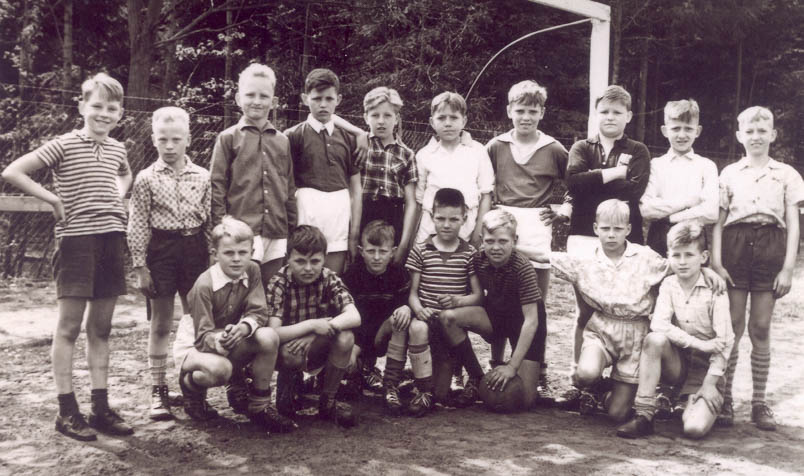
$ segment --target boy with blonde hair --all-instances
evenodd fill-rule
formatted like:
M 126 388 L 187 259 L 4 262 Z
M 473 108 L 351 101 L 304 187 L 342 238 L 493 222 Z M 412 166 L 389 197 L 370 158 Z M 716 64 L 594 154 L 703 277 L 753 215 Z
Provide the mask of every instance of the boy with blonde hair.
M 58 393 L 59 411 L 55 423 L 56 430 L 72 438 L 84 441 L 93 441 L 98 437 L 90 427 L 114 435 L 130 435 L 134 430 L 108 405 L 109 335 L 117 296 L 126 294 L 125 269 L 125 247 L 126 213 L 122 199 L 132 182 L 125 146 L 108 135 L 123 116 L 123 88 L 119 82 L 104 73 L 99 73 L 84 82 L 78 109 L 84 120 L 83 127 L 60 136 L 15 160 L 1 173 L 4 179 L 24 192 L 44 201 L 52 207 L 55 220 L 56 251 L 53 259 L 58 301 L 59 316 L 52 344 L 52 361 L 55 385 Z M 91 398 L 92 408 L 88 425 L 79 409 L 72 386 L 73 353 L 80 330 L 86 310 L 87 358 L 92 390 Z M 53 193 L 32 180 L 31 175 L 43 167 L 53 171 Z
M 670 143 L 670 150 L 665 154 L 651 160 L 649 182 L 640 200 L 640 210 L 644 219 L 650 222 L 646 240 L 646 244 L 663 256 L 667 255 L 667 232 L 673 224 L 688 220 L 698 220 L 704 225 L 716 223 L 718 216 L 719 200 L 717 167 L 712 161 L 693 152 L 694 140 L 700 135 L 702 128 L 699 122 L 700 110 L 696 101 L 692 99 L 667 102 L 664 111 L 664 123 L 660 130 Z
M 799 243 L 799 207 L 804 199 L 804 182 L 798 172 L 789 165 L 778 162 L 769 156 L 769 147 L 776 137 L 772 112 L 764 107 L 753 106 L 738 115 L 739 130 L 735 134 L 745 149 L 747 155 L 737 162 L 724 168 L 720 176 L 720 215 L 713 234 L 712 266 L 728 283 L 730 310 L 735 337 L 735 341 L 729 360 L 726 375 L 725 401 L 719 420 L 722 425 L 732 425 L 734 416 L 731 387 L 739 353 L 739 343 L 746 326 L 746 306 L 749 293 L 751 300 L 748 328 L 752 345 L 751 360 L 753 387 L 751 420 L 762 430 L 775 430 L 776 422 L 765 400 L 765 393 L 770 363 L 770 326 L 775 302 L 790 291 Z
M 211 189 L 208 170 L 193 164 L 185 153 L 190 143 L 189 114 L 179 107 L 164 107 L 154 111 L 152 119 L 152 140 L 158 154 L 157 160 L 138 174 L 132 190 L 127 237 L 138 288 L 147 298 L 151 307 L 148 353 L 152 385 L 150 418 L 154 420 L 171 419 L 166 376 L 168 341 L 173 319 L 175 293 L 179 294 L 184 312 L 188 312 L 187 294 L 200 274 L 206 269 L 209 260 L 210 210 Z

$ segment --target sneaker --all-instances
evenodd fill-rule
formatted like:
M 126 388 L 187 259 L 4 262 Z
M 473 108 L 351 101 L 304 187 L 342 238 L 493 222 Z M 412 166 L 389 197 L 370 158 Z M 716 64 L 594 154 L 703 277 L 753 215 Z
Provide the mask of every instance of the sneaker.
M 651 435 L 654 431 L 653 421 L 642 415 L 636 415 L 635 417 L 618 428 L 616 433 L 618 437 L 627 438 L 631 439 Z
M 723 427 L 729 427 L 733 426 L 734 422 L 734 414 L 733 403 L 730 401 L 724 401 L 720 412 L 716 420 L 716 425 Z
M 477 379 L 469 378 L 466 382 L 463 390 L 453 401 L 454 406 L 458 408 L 464 408 L 472 405 L 478 400 L 478 391 L 477 387 L 478 383 Z
M 580 414 L 586 416 L 594 414 L 597 411 L 599 403 L 596 395 L 590 391 L 586 390 L 581 390 L 580 395 L 578 401 L 578 410 Z
M 413 398 L 408 405 L 408 413 L 414 417 L 421 417 L 429 413 L 434 409 L 433 402 L 433 394 L 430 392 L 422 392 L 415 388 L 415 393 Z
M 765 402 L 756 404 L 752 405 L 751 420 L 760 430 L 769 431 L 776 431 L 776 422 L 772 411 Z
M 556 401 L 556 396 L 554 391 L 550 385 L 545 374 L 541 373 L 539 377 L 537 388 L 537 394 L 534 403 L 541 405 L 553 405 Z
M 656 394 L 656 404 L 657 406 L 655 415 L 655 419 L 661 421 L 666 421 L 672 418 L 673 409 L 673 405 L 670 396 L 664 392 Z
M 454 374 L 452 378 L 451 389 L 461 392 L 465 389 L 465 384 L 462 373 Z
M 107 407 L 101 410 L 94 408 L 90 413 L 88 421 L 89 426 L 97 430 L 111 435 L 120 436 L 127 436 L 134 433 L 134 429 L 128 424 L 113 410 Z
M 57 415 L 55 421 L 55 429 L 66 436 L 81 441 L 93 441 L 97 440 L 97 433 L 91 429 L 84 418 L 82 414 L 77 412 L 77 413 L 67 416 Z
M 194 391 L 185 386 L 184 379 L 185 372 L 180 372 L 179 379 L 179 385 L 182 392 L 182 404 L 186 414 L 192 419 L 198 421 L 207 421 L 218 417 L 218 412 L 207 403 L 206 396 L 206 390 L 202 391 Z
M 579 407 L 579 401 L 581 393 L 580 389 L 575 386 L 570 386 L 568 389 L 554 397 L 554 403 L 561 409 L 569 411 L 577 411 Z
M 284 416 L 291 418 L 296 415 L 296 404 L 295 400 L 297 389 L 297 382 L 302 379 L 302 372 L 293 370 L 280 370 L 277 377 L 276 392 L 276 406 L 279 413 Z
M 244 380 L 233 378 L 226 387 L 226 392 L 227 400 L 234 413 L 239 414 L 247 414 L 249 400 L 248 393 L 249 393 L 247 384 Z
M 150 399 L 149 419 L 156 421 L 162 421 L 171 419 L 173 416 L 171 411 L 167 385 L 156 385 L 152 387 L 152 391 Z
M 293 420 L 282 415 L 271 405 L 266 405 L 263 409 L 257 412 L 249 412 L 248 417 L 252 422 L 260 426 L 266 430 L 273 433 L 288 433 L 294 430 L 297 426 Z
M 350 405 L 340 402 L 335 399 L 322 394 L 319 400 L 319 408 L 318 415 L 320 419 L 325 420 L 333 421 L 342 427 L 347 428 L 352 427 L 357 425 L 357 416 L 353 411 Z
M 381 371 L 375 366 L 368 370 L 363 372 L 363 383 L 365 388 L 375 391 L 380 391 L 383 386 L 383 380 Z
M 387 386 L 385 393 L 385 407 L 386 413 L 392 416 L 399 416 L 402 412 L 402 405 L 401 401 L 399 397 L 399 391 L 397 387 L 393 386 Z
M 674 420 L 681 421 L 683 414 L 686 409 L 689 399 L 689 394 L 681 395 L 674 404 L 672 410 L 672 416 Z

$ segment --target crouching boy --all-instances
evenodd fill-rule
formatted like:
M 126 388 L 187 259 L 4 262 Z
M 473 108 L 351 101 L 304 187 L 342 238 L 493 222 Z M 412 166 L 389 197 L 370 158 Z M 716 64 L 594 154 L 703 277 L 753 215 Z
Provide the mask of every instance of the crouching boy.
M 636 413 L 632 420 L 619 427 L 616 434 L 621 437 L 632 438 L 649 435 L 653 432 L 653 417 L 657 409 L 656 386 L 660 380 L 671 385 L 681 385 L 682 402 L 688 395 L 688 402 L 682 416 L 684 435 L 691 438 L 700 438 L 706 435 L 713 425 L 723 403 L 724 373 L 734 340 L 729 311 L 729 300 L 725 293 L 718 294 L 704 279 L 701 268 L 707 258 L 705 230 L 698 222 L 685 221 L 672 226 L 667 235 L 668 260 L 674 275 L 668 277 L 662 282 L 650 327 L 651 331 L 643 341 L 639 369 L 639 383 L 634 405 Z
M 245 412 L 251 421 L 273 432 L 289 432 L 295 427 L 292 421 L 278 414 L 272 405 L 270 384 L 279 349 L 279 337 L 274 329 L 266 326 L 269 316 L 266 306 L 259 265 L 251 261 L 253 233 L 249 225 L 226 215 L 212 231 L 213 255 L 218 262 L 200 275 L 187 297 L 191 316 L 184 316 L 179 325 L 174 343 L 174 357 L 180 370 L 179 384 L 183 393 L 185 413 L 195 420 L 210 420 L 218 415 L 206 402 L 206 388 L 224 385 L 247 366 L 252 377 Z

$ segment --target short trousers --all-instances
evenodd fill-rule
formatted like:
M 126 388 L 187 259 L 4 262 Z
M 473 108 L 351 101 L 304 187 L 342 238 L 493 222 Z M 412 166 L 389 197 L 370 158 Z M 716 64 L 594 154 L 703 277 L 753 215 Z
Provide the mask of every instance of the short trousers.
M 746 223 L 728 225 L 723 229 L 721 250 L 722 254 L 721 262 L 733 280 L 735 289 L 750 291 L 773 291 L 773 284 L 776 277 L 783 267 L 786 248 L 786 231 L 776 226 Z
M 550 269 L 549 256 L 552 244 L 552 225 L 545 225 L 540 218 L 540 212 L 546 208 L 526 208 L 498 205 L 497 207 L 502 210 L 507 211 L 515 217 L 517 222 L 517 238 L 516 249 L 530 259 L 533 266 L 538 269 Z M 537 261 L 533 258 L 541 259 L 543 261 Z
M 125 278 L 125 236 L 123 232 L 112 232 L 108 233 L 74 236 L 67 236 L 57 239 L 56 251 L 53 257 L 53 271 L 57 289 L 57 298 L 74 298 L 97 299 L 114 297 L 128 293 Z
M 700 389 L 707 374 L 709 367 L 709 354 L 689 348 L 685 349 L 676 348 L 682 365 L 680 380 L 681 384 L 680 395 L 693 395 Z M 725 392 L 725 377 L 721 376 L 718 380 L 716 387 L 719 392 L 720 397 L 712 401 L 708 399 L 705 400 L 708 408 L 713 415 L 719 414 L 723 404 L 723 396 Z
M 650 321 L 646 318 L 624 319 L 613 318 L 594 312 L 583 332 L 583 341 L 582 350 L 588 346 L 595 346 L 603 351 L 607 360 L 606 365 L 612 365 L 611 379 L 631 384 L 637 384 L 639 380 L 639 362 L 644 338 L 648 334 Z
M 579 235 L 570 235 L 567 239 L 567 252 L 575 256 L 582 257 L 591 255 L 593 253 L 600 242 L 599 238 L 593 236 Z
M 256 261 L 262 264 L 278 259 L 284 258 L 287 250 L 287 238 L 282 238 L 272 239 L 257 235 L 254 237 L 252 255 L 252 260 Z
M 361 316 L 361 323 L 360 327 L 354 329 L 355 344 L 361 348 L 361 353 L 376 356 L 383 356 L 387 350 L 375 347 L 375 339 L 380 329 L 386 320 L 390 317 L 391 313 L 371 313 L 363 309 L 358 308 Z
M 178 292 L 181 296 L 185 296 L 195 283 L 199 275 L 205 271 L 209 263 L 208 251 L 204 233 L 200 231 L 196 235 L 182 236 L 177 233 L 153 229 L 147 251 L 146 262 L 156 289 L 156 298 L 172 298 Z
M 404 199 L 376 196 L 363 195 L 361 223 L 361 234 L 366 225 L 374 220 L 382 219 L 389 223 L 393 227 L 395 232 L 394 245 L 399 245 L 403 231 L 404 217 Z
M 422 211 L 421 218 L 417 234 L 415 239 L 416 243 L 422 243 L 431 235 L 436 233 L 431 213 L 427 211 Z M 467 219 L 459 233 L 460 238 L 466 241 L 470 240 L 475 228 L 478 209 L 477 207 L 467 209 Z
M 513 353 L 516 348 L 524 320 L 520 315 L 513 318 L 506 316 L 511 316 L 511 312 L 499 311 L 487 308 L 486 311 L 493 329 L 493 333 L 490 340 L 486 338 L 487 342 L 491 342 L 497 339 L 504 338 L 508 339 Z M 544 363 L 547 331 L 546 327 L 546 309 L 543 301 L 538 301 L 538 327 L 531 343 L 523 359 L 536 362 Z
M 173 357 L 177 369 L 181 370 L 183 364 L 190 352 L 195 349 L 195 331 L 193 317 L 188 314 L 184 314 L 180 320 L 177 328 L 173 346 Z
M 348 247 L 351 207 L 350 197 L 348 188 L 332 192 L 324 192 L 311 188 L 299 188 L 296 193 L 298 216 L 297 224 L 315 226 L 321 230 L 327 241 L 327 253 L 347 251 Z
M 293 368 L 292 370 L 297 370 L 306 372 L 315 375 L 319 373 L 327 363 L 329 359 L 329 354 L 332 347 L 332 341 L 326 345 L 322 345 L 315 349 L 311 349 L 305 357 L 305 361 L 301 368 Z M 280 350 L 277 360 L 276 367 L 277 370 L 287 370 L 288 366 L 283 357 L 283 352 Z

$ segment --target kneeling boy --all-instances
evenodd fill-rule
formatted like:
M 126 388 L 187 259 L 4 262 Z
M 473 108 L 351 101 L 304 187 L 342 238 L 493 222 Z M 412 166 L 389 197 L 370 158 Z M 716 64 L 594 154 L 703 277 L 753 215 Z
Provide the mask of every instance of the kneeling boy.
M 643 341 L 639 367 L 639 384 L 634 405 L 636 414 L 632 420 L 618 428 L 617 436 L 632 438 L 649 435 L 653 432 L 653 417 L 657 409 L 656 386 L 660 380 L 672 385 L 683 385 L 681 394 L 690 396 L 682 417 L 684 435 L 691 438 L 700 438 L 706 435 L 713 425 L 723 403 L 724 373 L 734 340 L 729 311 L 729 300 L 725 293 L 718 294 L 705 280 L 701 268 L 707 258 L 705 231 L 701 225 L 695 222 L 688 221 L 676 224 L 669 231 L 667 237 L 668 259 L 674 275 L 666 278 L 662 283 L 650 327 L 652 331 Z
M 217 416 L 217 412 L 206 403 L 206 388 L 224 385 L 245 366 L 249 366 L 253 380 L 248 396 L 247 416 L 255 423 L 273 432 L 289 432 L 295 427 L 293 422 L 277 413 L 271 404 L 270 384 L 279 349 L 279 337 L 274 329 L 265 326 L 270 315 L 266 308 L 259 266 L 251 260 L 253 233 L 248 225 L 227 215 L 212 231 L 213 254 L 218 262 L 200 275 L 187 297 L 191 315 L 182 317 L 174 344 L 174 357 L 180 370 L 179 381 L 184 397 L 185 412 L 195 420 L 208 420 Z

